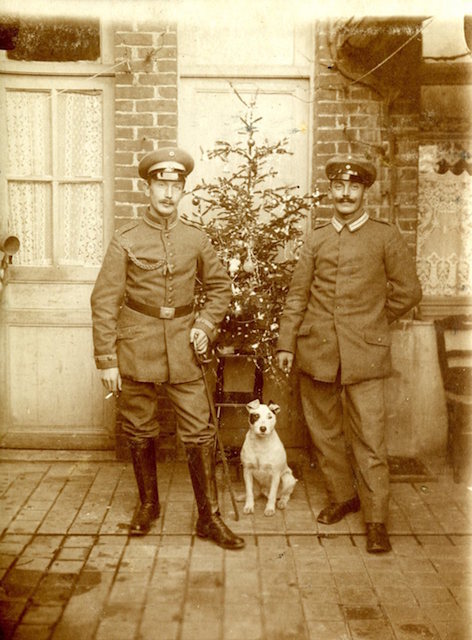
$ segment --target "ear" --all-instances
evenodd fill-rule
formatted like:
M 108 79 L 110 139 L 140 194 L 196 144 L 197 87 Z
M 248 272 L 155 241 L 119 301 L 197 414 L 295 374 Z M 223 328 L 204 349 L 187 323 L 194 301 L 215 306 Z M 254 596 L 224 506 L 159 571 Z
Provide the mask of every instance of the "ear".
M 257 399 L 254 400 L 250 402 L 246 405 L 246 409 L 250 412 L 258 409 L 260 405 L 260 401 Z
M 276 404 L 271 401 L 270 400 L 268 406 L 271 411 L 276 414 L 280 411 L 280 409 L 279 405 Z
M 149 197 L 150 193 L 150 186 L 148 181 L 144 179 L 140 178 L 138 181 L 138 189 L 144 193 L 146 197 Z

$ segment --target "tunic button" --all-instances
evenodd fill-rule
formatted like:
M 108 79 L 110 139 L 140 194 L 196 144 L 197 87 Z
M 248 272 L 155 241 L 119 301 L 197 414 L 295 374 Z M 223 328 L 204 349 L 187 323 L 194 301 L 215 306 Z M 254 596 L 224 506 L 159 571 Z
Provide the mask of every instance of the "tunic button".
M 170 286 L 168 287 L 169 291 L 173 291 L 173 286 Z
M 378 342 L 382 342 L 382 338 L 380 337 L 377 338 Z

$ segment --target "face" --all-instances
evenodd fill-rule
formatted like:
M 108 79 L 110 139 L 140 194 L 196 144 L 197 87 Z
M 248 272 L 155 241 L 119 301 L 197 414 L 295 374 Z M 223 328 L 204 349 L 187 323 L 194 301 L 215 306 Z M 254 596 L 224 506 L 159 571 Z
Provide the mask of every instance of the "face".
M 176 181 L 156 179 L 151 178 L 146 184 L 144 189 L 147 197 L 149 197 L 152 211 L 160 217 L 167 218 L 173 215 L 177 210 L 177 206 L 183 195 L 185 182 L 182 180 Z
M 365 189 L 365 185 L 361 183 L 348 180 L 332 180 L 330 184 L 330 193 L 333 200 L 336 211 L 343 217 L 350 217 L 357 213 L 362 206 Z
M 249 413 L 249 420 L 250 428 L 256 436 L 263 438 L 269 436 L 275 428 L 276 420 L 276 414 L 279 410 L 279 406 L 273 403 L 272 402 L 269 406 L 264 404 L 258 404 L 256 408 L 253 408 L 249 405 L 246 406 Z

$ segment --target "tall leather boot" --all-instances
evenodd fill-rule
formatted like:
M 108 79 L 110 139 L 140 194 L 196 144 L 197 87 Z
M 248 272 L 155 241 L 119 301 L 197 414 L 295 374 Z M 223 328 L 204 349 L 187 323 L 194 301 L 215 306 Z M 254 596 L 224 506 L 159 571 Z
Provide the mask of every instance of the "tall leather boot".
M 186 446 L 186 451 L 191 480 L 196 500 L 199 515 L 196 527 L 196 534 L 202 538 L 208 538 L 221 547 L 227 549 L 241 549 L 246 543 L 241 537 L 237 536 L 226 526 L 221 517 L 219 509 L 215 471 L 215 460 L 214 441 L 208 444 L 197 446 Z
M 151 437 L 140 440 L 129 440 L 129 445 L 131 453 L 135 477 L 137 482 L 141 504 L 134 516 L 130 525 L 130 535 L 143 535 L 147 534 L 153 521 L 159 517 L 160 509 L 157 484 L 156 459 L 154 441 Z

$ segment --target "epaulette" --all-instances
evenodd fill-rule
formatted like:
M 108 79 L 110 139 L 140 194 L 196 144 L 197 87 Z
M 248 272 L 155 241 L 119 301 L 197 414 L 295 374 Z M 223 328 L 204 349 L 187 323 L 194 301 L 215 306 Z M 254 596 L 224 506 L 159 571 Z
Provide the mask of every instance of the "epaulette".
M 141 221 L 140 217 L 139 219 L 134 219 L 117 228 L 115 231 L 116 234 L 121 235 L 136 227 Z
M 321 218 L 319 219 L 315 219 L 313 226 L 313 230 L 317 230 L 318 229 L 326 226 L 331 223 L 331 220 L 329 219 L 325 219 Z
M 187 214 L 181 214 L 180 217 L 181 222 L 187 225 L 195 228 L 201 231 L 205 230 L 200 220 L 196 218 L 191 218 L 186 215 Z

